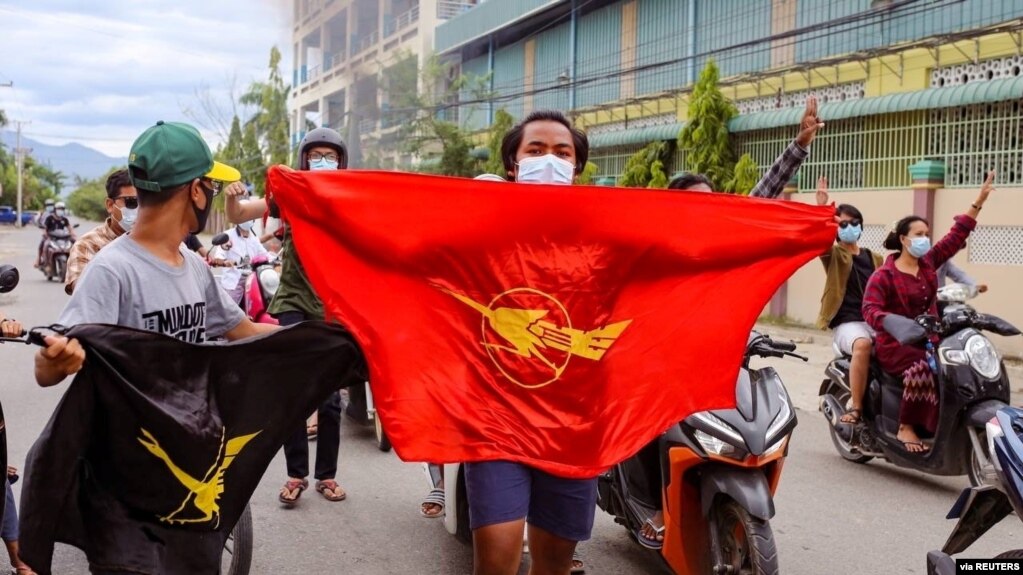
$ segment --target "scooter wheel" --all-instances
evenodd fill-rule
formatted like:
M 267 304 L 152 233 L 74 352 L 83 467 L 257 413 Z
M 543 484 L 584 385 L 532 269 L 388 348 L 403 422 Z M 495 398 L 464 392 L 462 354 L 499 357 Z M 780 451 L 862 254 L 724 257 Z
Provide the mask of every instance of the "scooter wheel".
M 755 575 L 777 575 L 779 572 L 777 548 L 769 522 L 753 516 L 743 507 L 731 499 L 724 499 L 716 504 L 718 539 L 725 572 Z
M 1015 550 L 1004 552 L 996 556 L 995 559 L 1023 559 L 1023 549 Z
M 374 421 L 375 431 L 378 449 L 383 452 L 388 452 L 393 448 L 384 428 L 378 413 L 374 415 Z

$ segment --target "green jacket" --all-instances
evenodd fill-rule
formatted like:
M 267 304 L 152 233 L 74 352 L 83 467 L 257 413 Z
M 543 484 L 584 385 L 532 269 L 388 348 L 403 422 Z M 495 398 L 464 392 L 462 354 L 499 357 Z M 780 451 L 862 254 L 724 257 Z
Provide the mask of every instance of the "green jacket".
M 291 233 L 290 226 L 285 231 L 281 252 L 282 269 L 279 286 L 268 308 L 268 312 L 273 316 L 288 311 L 295 311 L 303 313 L 307 319 L 315 319 L 322 320 L 324 316 L 324 309 L 322 303 L 309 282 L 295 248 Z
M 826 278 L 824 291 L 821 300 L 821 309 L 816 325 L 818 329 L 827 329 L 832 320 L 838 312 L 846 295 L 846 288 L 852 268 L 853 255 L 836 243 L 825 253 L 819 256 L 826 270 Z M 865 248 L 860 248 L 870 253 L 876 270 L 883 262 L 883 257 L 870 251 Z

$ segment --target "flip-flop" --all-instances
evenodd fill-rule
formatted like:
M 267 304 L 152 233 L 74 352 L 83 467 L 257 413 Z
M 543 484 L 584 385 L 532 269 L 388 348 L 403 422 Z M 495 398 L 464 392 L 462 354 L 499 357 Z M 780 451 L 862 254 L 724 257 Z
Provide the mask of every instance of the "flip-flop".
M 311 441 L 316 439 L 318 432 L 318 427 L 316 423 L 311 425 L 307 425 L 307 439 Z
M 659 541 L 655 539 L 652 540 L 643 535 L 643 530 L 641 526 L 634 533 L 639 544 L 649 549 L 655 550 L 659 550 L 663 548 L 663 539 Z M 652 523 L 652 519 L 647 519 L 644 524 L 644 526 L 648 525 L 654 530 L 655 536 L 663 536 L 665 529 L 665 525 L 658 528 Z
M 321 494 L 326 500 L 333 502 L 338 502 L 346 499 L 347 495 L 346 493 L 335 480 L 329 479 L 327 480 L 317 481 L 315 488 L 317 492 Z M 335 495 L 334 492 L 340 489 L 340 495 Z
M 849 410 L 839 418 L 839 423 L 851 425 L 858 425 L 862 420 L 862 409 L 852 409 Z M 849 415 L 853 415 L 854 419 L 851 421 L 843 421 L 844 418 Z
M 297 503 L 303 491 L 308 488 L 308 481 L 304 479 L 301 480 L 289 479 L 284 485 L 279 495 L 279 500 L 286 508 L 293 508 Z M 285 496 L 285 490 L 290 493 L 291 491 L 295 493 L 293 498 L 289 498 Z
M 420 508 L 420 515 L 426 518 L 433 519 L 439 518 L 444 516 L 445 502 L 445 491 L 441 488 L 433 488 L 422 502 Z M 426 505 L 434 505 L 440 507 L 440 511 L 435 514 L 426 513 L 422 507 Z
M 902 444 L 904 449 L 909 453 L 926 453 L 930 451 L 930 447 L 919 441 L 911 441 L 907 442 L 903 441 Z M 912 445 L 922 448 L 918 450 L 910 450 L 908 447 Z

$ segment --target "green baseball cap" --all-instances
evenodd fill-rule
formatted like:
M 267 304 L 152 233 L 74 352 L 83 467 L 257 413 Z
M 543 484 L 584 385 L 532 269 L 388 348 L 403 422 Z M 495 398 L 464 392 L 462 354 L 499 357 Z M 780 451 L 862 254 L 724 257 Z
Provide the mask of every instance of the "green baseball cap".
M 200 134 L 193 126 L 183 123 L 158 121 L 155 126 L 148 128 L 132 145 L 128 163 L 130 179 L 137 189 L 151 191 L 168 190 L 202 177 L 217 181 L 230 182 L 240 180 L 240 172 L 234 168 L 213 160 L 212 153 Z

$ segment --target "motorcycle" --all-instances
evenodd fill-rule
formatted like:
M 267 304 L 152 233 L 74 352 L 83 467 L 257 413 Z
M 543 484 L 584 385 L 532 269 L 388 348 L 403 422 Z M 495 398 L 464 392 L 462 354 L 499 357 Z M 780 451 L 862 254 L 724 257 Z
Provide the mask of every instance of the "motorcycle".
M 749 339 L 736 386 L 737 408 L 697 412 L 671 428 L 657 440 L 662 479 L 661 496 L 666 528 L 660 557 L 676 573 L 738 573 L 773 574 L 778 572 L 776 548 L 769 521 L 774 515 L 773 494 L 777 488 L 791 432 L 797 424 L 795 412 L 784 385 L 774 368 L 750 369 L 752 357 L 797 357 L 795 345 L 753 332 Z M 620 463 L 598 477 L 598 505 L 634 535 L 655 510 L 637 494 L 635 486 L 645 483 L 650 472 L 636 456 Z M 441 475 L 439 466 L 427 465 L 427 476 L 435 488 L 444 477 L 446 512 L 444 518 L 446 530 L 466 543 L 471 541 L 463 465 L 446 464 Z
M 991 485 L 965 488 L 946 518 L 959 519 L 942 549 L 927 553 L 927 575 L 955 575 L 958 571 L 951 555 L 963 552 L 992 527 L 1014 511 L 1017 518 L 1023 518 L 1023 410 L 1011 407 L 1000 409 L 994 418 L 986 424 L 987 448 L 998 479 Z M 1023 548 L 1001 553 L 994 559 L 1023 559 Z
M 70 231 L 66 229 L 55 229 L 45 233 L 46 237 L 43 247 L 43 264 L 40 270 L 49 282 L 56 278 L 61 283 L 65 282 L 67 267 L 67 262 L 73 242 Z M 78 227 L 78 224 L 73 224 L 73 227 Z
M 976 287 L 959 284 L 951 284 L 938 290 L 938 300 L 946 304 L 940 317 L 925 315 L 914 320 L 892 314 L 884 319 L 885 330 L 905 345 L 926 345 L 936 371 L 940 413 L 938 425 L 929 451 L 912 453 L 896 438 L 903 387 L 899 378 L 885 372 L 872 359 L 860 422 L 856 424 L 840 423 L 851 395 L 849 379 L 850 359 L 836 350 L 836 358 L 825 368 L 825 377 L 819 391 L 821 411 L 830 424 L 830 435 L 839 455 L 850 462 L 864 464 L 878 456 L 898 466 L 938 475 L 968 475 L 972 486 L 980 486 L 995 480 L 995 469 L 985 451 L 987 442 L 985 426 L 1008 402 L 1010 390 L 1009 380 L 1000 357 L 983 330 L 1005 336 L 1020 335 L 1020 331 L 1006 321 L 991 315 L 979 313 L 965 302 L 978 294 Z M 941 339 L 936 349 L 927 339 L 932 333 Z

